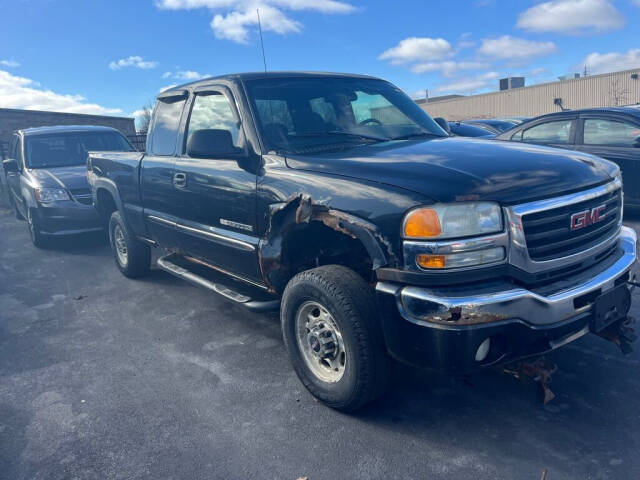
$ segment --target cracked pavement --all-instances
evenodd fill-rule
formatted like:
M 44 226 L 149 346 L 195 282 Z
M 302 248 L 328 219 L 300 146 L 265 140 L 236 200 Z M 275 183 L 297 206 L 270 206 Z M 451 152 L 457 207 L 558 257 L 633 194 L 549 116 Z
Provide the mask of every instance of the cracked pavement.
M 253 313 L 156 269 L 144 280 L 127 280 L 115 267 L 107 244 L 101 234 L 58 239 L 43 251 L 30 245 L 26 224 L 15 219 L 10 211 L 0 206 L 0 479 L 210 479 L 261 478 L 278 479 L 405 478 L 539 479 L 546 468 L 548 480 L 636 478 L 640 476 L 640 417 L 637 406 L 640 393 L 640 341 L 631 355 L 624 357 L 616 346 L 590 334 L 549 356 L 559 367 L 551 386 L 557 399 L 543 407 L 537 386 L 491 370 L 462 381 L 404 367 L 399 367 L 393 388 L 386 396 L 352 416 L 335 412 L 314 400 L 300 384 L 290 366 L 282 344 L 277 316 Z M 632 315 L 640 315 L 640 295 L 634 291 Z M 640 220 L 625 222 L 639 229 Z

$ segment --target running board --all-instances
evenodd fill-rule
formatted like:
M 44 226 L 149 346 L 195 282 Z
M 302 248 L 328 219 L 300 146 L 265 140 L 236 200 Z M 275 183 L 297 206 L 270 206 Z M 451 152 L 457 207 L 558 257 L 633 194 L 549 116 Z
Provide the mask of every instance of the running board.
M 177 261 L 183 264 L 189 264 L 188 260 L 175 254 L 169 254 L 157 259 L 157 265 L 163 270 L 171 274 L 188 282 L 214 292 L 228 299 L 240 304 L 249 309 L 260 312 L 277 310 L 280 305 L 280 300 L 276 298 L 259 300 L 254 299 L 247 295 L 236 291 L 220 283 L 215 282 L 184 267 L 178 264 Z

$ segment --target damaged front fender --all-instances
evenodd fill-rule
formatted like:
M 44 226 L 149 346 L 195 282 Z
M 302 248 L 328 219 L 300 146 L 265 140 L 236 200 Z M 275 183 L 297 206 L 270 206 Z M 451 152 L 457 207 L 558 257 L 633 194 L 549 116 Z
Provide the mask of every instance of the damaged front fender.
M 283 250 L 285 240 L 291 231 L 298 226 L 312 222 L 319 222 L 331 229 L 361 242 L 369 256 L 374 270 L 392 263 L 396 264 L 397 259 L 390 242 L 381 234 L 376 225 L 350 214 L 329 207 L 319 202 L 315 202 L 309 194 L 297 194 L 288 198 L 286 202 L 271 205 L 269 211 L 269 226 L 264 239 L 259 243 L 259 259 L 265 281 L 271 291 L 276 292 L 281 290 L 293 273 L 290 265 L 286 265 L 283 261 Z

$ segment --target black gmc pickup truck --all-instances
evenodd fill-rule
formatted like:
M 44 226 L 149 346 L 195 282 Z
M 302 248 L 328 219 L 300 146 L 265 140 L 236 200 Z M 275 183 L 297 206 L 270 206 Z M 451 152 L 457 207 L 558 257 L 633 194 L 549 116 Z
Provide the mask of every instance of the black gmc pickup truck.
M 386 81 L 366 76 L 293 72 L 237 74 L 212 78 L 167 90 L 158 96 L 148 137 L 146 153 L 90 152 L 87 168 L 95 206 L 109 220 L 109 232 L 116 265 L 128 277 L 138 277 L 150 269 L 150 246 L 162 247 L 167 253 L 156 261 L 160 268 L 256 310 L 280 309 L 284 343 L 298 377 L 313 395 L 334 408 L 352 411 L 383 392 L 389 381 L 391 358 L 456 375 L 548 352 L 591 332 L 615 336 L 627 318 L 636 252 L 636 233 L 622 225 L 622 182 L 617 165 L 590 155 L 538 146 L 450 137 L 402 91 Z

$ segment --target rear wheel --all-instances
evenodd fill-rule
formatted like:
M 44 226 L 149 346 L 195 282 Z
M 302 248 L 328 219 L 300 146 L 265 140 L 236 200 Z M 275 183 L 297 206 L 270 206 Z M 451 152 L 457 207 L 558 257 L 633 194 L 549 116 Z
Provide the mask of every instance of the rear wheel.
M 43 248 L 46 243 L 46 237 L 41 233 L 41 229 L 39 219 L 36 212 L 32 209 L 27 209 L 27 222 L 29 230 L 31 240 L 34 246 L 38 248 Z
M 150 247 L 138 240 L 130 233 L 119 212 L 115 211 L 111 215 L 109 223 L 109 238 L 115 262 L 120 271 L 126 276 L 130 278 L 136 278 L 145 275 L 150 269 L 151 256 Z
M 315 268 L 298 274 L 288 284 L 283 295 L 281 317 L 284 342 L 296 373 L 306 388 L 316 397 L 331 407 L 346 411 L 352 411 L 371 401 L 384 392 L 388 386 L 390 364 L 375 306 L 375 299 L 372 289 L 357 273 L 343 266 L 331 265 Z

